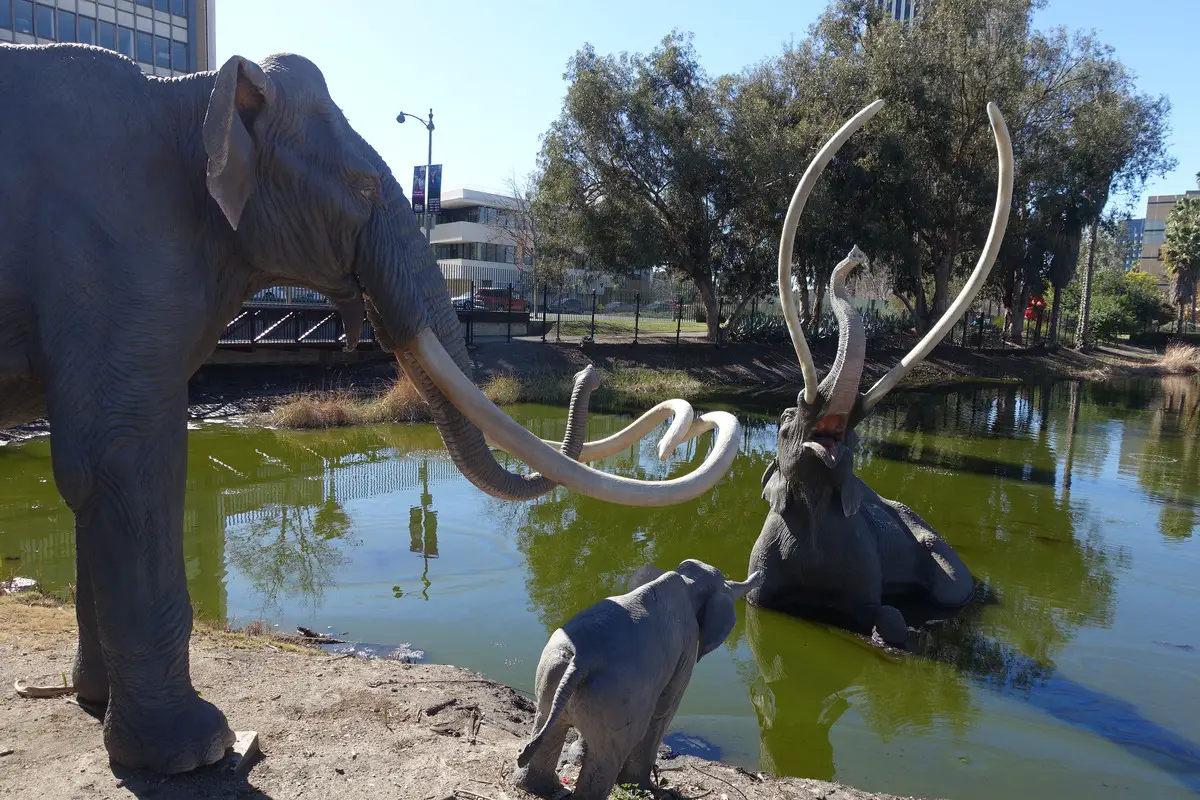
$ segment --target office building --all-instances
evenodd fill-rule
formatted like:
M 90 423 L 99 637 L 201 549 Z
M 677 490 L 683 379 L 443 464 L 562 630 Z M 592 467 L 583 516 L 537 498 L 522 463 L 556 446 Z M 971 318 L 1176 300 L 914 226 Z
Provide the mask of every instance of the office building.
M 0 0 L 0 41 L 30 44 L 61 42 L 79 42 L 98 45 L 123 54 L 135 60 L 145 73 L 165 77 L 174 77 L 215 68 L 214 0 L 32 0 Z
M 1150 196 L 1147 203 L 1141 251 L 1137 269 L 1153 276 L 1160 287 L 1165 290 L 1170 282 L 1166 272 L 1166 266 L 1159 258 L 1159 252 L 1165 236 L 1166 219 L 1176 204 L 1182 198 L 1200 198 L 1200 190 L 1191 190 L 1183 194 Z
M 896 21 L 911 22 L 916 19 L 921 3 L 927 0 L 876 0 L 876 4 L 888 16 Z
M 430 238 L 435 254 L 452 296 L 470 291 L 472 278 L 477 288 L 505 287 L 510 283 L 519 289 L 532 265 L 532 253 L 519 252 L 517 237 L 510 231 L 516 220 L 511 212 L 515 207 L 515 200 L 508 196 L 467 189 L 451 189 L 442 192 L 440 210 L 434 217 Z M 423 218 L 418 214 L 418 224 L 423 225 Z
M 1144 240 L 1145 218 L 1139 219 L 1125 219 L 1120 225 L 1118 233 L 1118 243 L 1121 247 L 1123 267 L 1127 271 L 1134 269 L 1139 263 Z

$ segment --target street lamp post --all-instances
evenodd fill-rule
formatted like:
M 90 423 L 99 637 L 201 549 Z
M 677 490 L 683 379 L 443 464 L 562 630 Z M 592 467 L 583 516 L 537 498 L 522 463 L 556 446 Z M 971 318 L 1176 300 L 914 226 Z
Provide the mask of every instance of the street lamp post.
M 411 117 L 426 127 L 428 131 L 428 144 L 427 167 L 425 180 L 426 194 L 425 203 L 424 224 L 427 242 L 431 239 L 432 218 L 429 209 L 429 194 L 428 190 L 430 177 L 430 169 L 432 162 L 432 135 L 434 128 L 432 108 L 429 110 L 428 122 L 415 115 L 401 111 L 396 118 L 397 123 L 403 124 L 406 117 Z

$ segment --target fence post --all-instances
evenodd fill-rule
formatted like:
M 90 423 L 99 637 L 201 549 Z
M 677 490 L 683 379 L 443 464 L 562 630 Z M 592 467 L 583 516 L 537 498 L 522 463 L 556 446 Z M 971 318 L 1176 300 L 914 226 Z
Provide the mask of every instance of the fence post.
M 677 319 L 677 325 L 676 346 L 678 347 L 680 340 L 681 326 L 683 306 L 683 297 L 681 293 L 678 300 Z
M 548 284 L 543 284 L 542 324 L 541 340 L 544 344 L 546 340 L 546 335 L 548 295 Z
M 509 282 L 507 292 L 507 318 L 506 341 L 511 341 L 512 308 L 513 285 Z
M 562 308 L 563 302 L 560 294 L 560 301 L 556 313 L 556 342 L 561 342 L 561 320 Z
M 991 314 L 981 312 L 979 320 L 979 340 L 977 350 L 983 350 L 984 330 L 984 322 L 986 317 Z M 989 299 L 987 309 L 990 313 L 991 302 Z
M 475 304 L 475 281 L 472 277 L 470 281 L 470 290 L 467 325 L 467 340 L 469 344 L 473 342 L 473 327 Z
M 591 306 L 590 338 L 593 343 L 595 342 L 595 319 L 597 300 L 597 293 L 596 289 L 592 289 Z
M 633 344 L 638 344 L 638 333 L 640 317 L 640 291 L 635 294 L 635 326 Z

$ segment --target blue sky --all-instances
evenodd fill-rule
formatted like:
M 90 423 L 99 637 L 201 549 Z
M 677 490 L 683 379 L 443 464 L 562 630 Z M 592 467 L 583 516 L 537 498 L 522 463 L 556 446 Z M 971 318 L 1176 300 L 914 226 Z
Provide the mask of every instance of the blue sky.
M 426 130 L 411 120 L 399 126 L 394 119 L 400 110 L 424 116 L 434 108 L 433 161 L 444 164 L 443 187 L 503 190 L 510 175 L 522 176 L 532 168 L 543 132 L 560 111 L 565 85 L 562 76 L 567 60 L 586 41 L 602 53 L 651 50 L 672 27 L 692 32 L 704 69 L 717 76 L 776 55 L 789 38 L 800 39 L 825 6 L 824 0 L 742 0 L 738 2 L 641 0 L 586 3 L 457 1 L 419 3 L 408 0 L 215 0 L 217 63 L 236 53 L 254 59 L 285 50 L 311 58 L 324 72 L 333 97 L 359 132 L 382 154 L 409 192 L 413 165 L 426 163 Z M 1136 74 L 1142 91 L 1167 94 L 1172 102 L 1170 150 L 1180 163 L 1175 172 L 1151 184 L 1147 194 L 1174 193 L 1197 188 L 1194 176 L 1200 169 L 1200 95 L 1193 58 L 1200 21 L 1200 4 L 1191 0 L 1052 0 L 1038 15 L 1037 25 L 1093 29 Z M 1136 203 L 1135 217 L 1144 211 L 1144 197 Z

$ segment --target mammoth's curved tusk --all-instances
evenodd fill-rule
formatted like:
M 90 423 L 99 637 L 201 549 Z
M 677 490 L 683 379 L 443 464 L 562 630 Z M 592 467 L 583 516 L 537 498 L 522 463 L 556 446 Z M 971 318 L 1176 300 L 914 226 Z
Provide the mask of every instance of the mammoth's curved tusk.
M 812 404 L 816 401 L 818 381 L 814 362 L 799 322 L 791 290 L 791 266 L 795 234 L 799 220 L 809 195 L 826 166 L 840 148 L 849 138 L 883 107 L 884 101 L 880 99 L 868 105 L 842 126 L 818 152 L 797 185 L 788 208 L 781 235 L 778 260 L 779 298 L 793 345 L 799 360 L 804 380 L 804 398 L 806 403 Z
M 996 142 L 999 174 L 994 215 L 984 249 L 975 268 L 960 294 L 934 326 L 903 359 L 862 396 L 863 412 L 869 411 L 888 392 L 945 337 L 982 288 L 995 262 L 1009 217 L 1013 180 L 1013 158 L 1011 141 L 1005 121 L 997 105 L 989 101 L 987 111 Z
M 660 452 L 673 441 L 680 443 L 692 432 L 716 431 L 711 451 L 697 470 L 681 477 L 662 481 L 643 481 L 604 473 L 565 456 L 524 428 L 493 404 L 457 367 L 431 329 L 425 327 L 414 341 L 399 348 L 412 354 L 428 376 L 445 396 L 492 441 L 553 481 L 589 497 L 629 506 L 652 507 L 672 505 L 694 499 L 716 485 L 727 473 L 736 455 L 740 427 L 735 417 L 727 412 L 710 412 L 694 420 L 689 405 L 686 413 L 677 414 L 675 421 L 660 447 Z M 623 445 L 625 431 L 594 444 L 593 454 L 614 448 L 614 437 Z M 632 427 L 649 429 L 654 426 L 642 421 L 649 412 Z
M 666 461 L 676 448 L 712 429 L 712 425 L 702 419 L 696 419 L 691 405 L 682 399 L 669 399 L 659 403 L 623 429 L 602 439 L 585 443 L 578 460 L 582 462 L 598 461 L 621 452 L 640 441 L 660 423 L 669 418 L 673 420 L 658 443 L 658 459 Z M 542 438 L 543 443 L 558 450 L 563 443 Z M 489 437 L 488 444 L 496 445 Z

